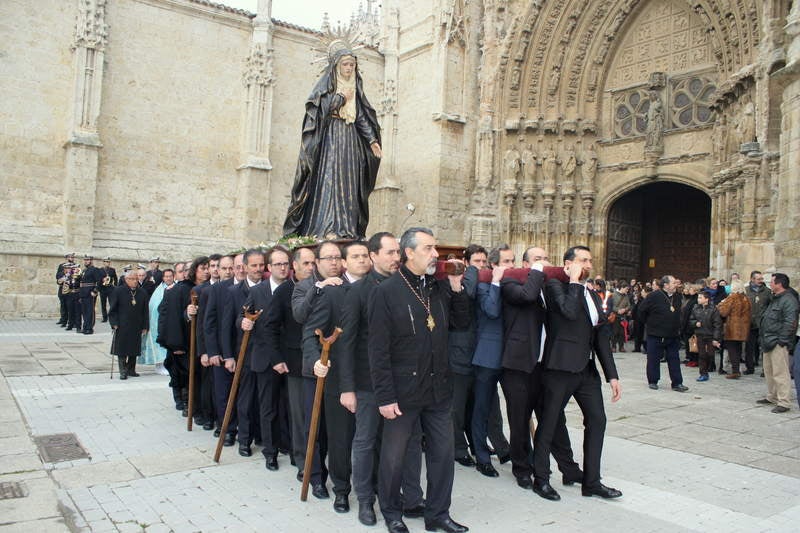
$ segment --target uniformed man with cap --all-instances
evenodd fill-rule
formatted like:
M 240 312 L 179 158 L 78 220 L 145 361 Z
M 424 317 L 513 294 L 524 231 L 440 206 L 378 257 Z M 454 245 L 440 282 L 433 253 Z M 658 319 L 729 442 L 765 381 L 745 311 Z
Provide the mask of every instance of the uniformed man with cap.
M 67 331 L 74 330 L 79 334 L 82 330 L 82 322 L 79 298 L 81 275 L 81 270 L 79 265 L 74 263 L 67 263 L 64 267 L 64 271 L 66 275 L 66 279 L 62 285 L 68 313 Z
M 111 258 L 106 256 L 103 260 L 103 265 L 102 270 L 104 274 L 100 288 L 100 297 L 102 317 L 102 322 L 107 322 L 108 318 L 107 302 L 114 288 L 118 283 L 118 279 L 116 271 L 111 265 Z
M 60 314 L 60 318 L 57 324 L 62 327 L 66 327 L 68 320 L 67 293 L 65 291 L 64 283 L 67 279 L 66 266 L 73 263 L 75 254 L 74 252 L 69 252 L 64 255 L 64 261 L 58 265 L 55 277 L 57 282 L 57 295 L 59 300 Z
M 149 262 L 149 268 L 148 272 L 149 277 L 153 280 L 155 287 L 159 286 L 163 280 L 163 272 L 159 269 L 160 263 L 160 257 L 156 256 L 151 258 Z
M 93 330 L 95 321 L 95 308 L 96 296 L 102 283 L 104 272 L 93 265 L 93 256 L 87 253 L 84 257 L 84 269 L 81 279 L 79 295 L 83 326 L 82 333 L 87 334 L 93 334 Z

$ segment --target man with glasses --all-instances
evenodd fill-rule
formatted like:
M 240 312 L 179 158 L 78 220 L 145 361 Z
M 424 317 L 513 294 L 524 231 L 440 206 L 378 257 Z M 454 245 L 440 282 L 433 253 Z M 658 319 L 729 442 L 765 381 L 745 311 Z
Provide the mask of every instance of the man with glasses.
M 304 326 L 304 368 L 312 363 L 315 377 L 328 377 L 324 393 L 324 409 L 328 451 L 328 465 L 335 495 L 334 510 L 340 513 L 348 512 L 350 507 L 348 498 L 351 490 L 350 480 L 352 467 L 351 458 L 351 449 L 354 430 L 354 415 L 340 403 L 340 345 L 337 343 L 332 346 L 328 365 L 332 369 L 328 376 L 328 367 L 324 366 L 319 359 L 321 349 L 315 331 L 320 330 L 326 336 L 331 335 L 336 327 L 341 325 L 342 306 L 351 284 L 364 277 L 371 267 L 367 245 L 362 241 L 354 241 L 342 246 L 345 269 L 341 277 L 344 282 L 340 285 L 331 285 L 322 289 Z

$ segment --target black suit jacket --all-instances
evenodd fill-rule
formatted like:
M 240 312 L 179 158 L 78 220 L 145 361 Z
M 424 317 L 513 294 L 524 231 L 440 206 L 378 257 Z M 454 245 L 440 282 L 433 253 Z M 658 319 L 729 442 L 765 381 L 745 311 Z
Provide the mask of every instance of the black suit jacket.
M 241 311 L 248 297 L 250 290 L 247 279 L 236 285 L 229 286 L 226 291 L 228 295 L 223 312 L 223 317 L 221 325 L 220 336 L 222 344 L 222 355 L 224 359 L 237 358 L 242 339 L 243 333 L 241 329 L 237 326 L 237 320 L 241 314 Z
M 292 296 L 295 286 L 295 280 L 288 279 L 273 292 L 271 304 L 266 311 L 266 316 L 259 317 L 259 321 L 264 321 L 266 344 L 269 359 L 273 366 L 282 363 L 286 363 L 289 369 L 289 375 L 295 377 L 301 377 L 302 365 L 302 353 L 301 349 L 302 331 L 302 325 L 294 319 L 292 311 Z
M 207 290 L 202 292 L 199 303 L 201 308 L 205 308 L 204 317 L 202 324 L 204 331 L 207 352 L 210 357 L 222 355 L 225 350 L 222 349 L 221 327 L 223 318 L 224 308 L 229 296 L 227 289 L 233 285 L 235 279 L 231 278 L 211 285 Z
M 343 284 L 336 286 L 327 286 L 320 290 L 314 288 L 318 292 L 307 318 L 303 325 L 303 375 L 313 377 L 313 365 L 321 357 L 321 345 L 315 331 L 319 328 L 325 337 L 330 336 L 336 327 L 341 327 L 341 311 L 343 302 L 350 287 L 348 279 L 343 276 Z M 340 391 L 339 376 L 339 357 L 340 349 L 338 341 L 331 346 L 329 354 L 330 368 L 326 381 L 326 387 L 335 392 Z
M 368 324 L 368 308 L 371 295 L 373 291 L 377 286 L 388 278 L 372 270 L 365 277 L 350 285 L 342 305 L 341 326 L 343 330 L 336 344 L 339 370 L 339 382 L 340 392 L 373 391 L 368 352 L 369 331 Z
M 265 280 L 251 289 L 244 306 L 255 311 L 262 310 L 262 314 L 255 323 L 250 338 L 250 353 L 245 364 L 254 372 L 265 372 L 272 369 L 271 355 L 268 349 L 268 343 L 266 321 L 266 317 L 272 304 L 273 295 L 269 281 Z M 240 309 L 240 315 L 236 322 L 239 330 L 243 313 Z
M 541 293 L 545 278 L 543 273 L 533 269 L 529 272 L 526 282 L 522 283 L 514 279 L 506 278 L 501 281 L 501 290 L 503 306 L 503 317 L 504 343 L 501 367 L 529 373 L 533 372 L 539 358 L 541 347 L 541 334 L 546 315 Z
M 549 279 L 545 285 L 545 293 L 547 308 L 547 335 L 543 363 L 548 370 L 557 370 L 580 374 L 588 364 L 594 365 L 594 356 L 600 361 L 606 380 L 619 379 L 610 346 L 609 328 L 601 327 L 609 323 L 602 311 L 602 305 L 597 294 L 590 290 L 591 299 L 596 307 L 599 319 L 598 325 L 593 327 L 585 294 L 586 288 L 580 283 L 565 283 L 555 279 Z
M 425 325 L 428 313 L 402 276 L 401 272 L 419 295 L 421 281 L 402 265 L 400 271 L 389 278 L 373 290 L 368 325 L 370 335 L 368 347 L 371 373 L 374 391 L 378 405 L 383 406 L 397 402 L 402 410 L 404 406 L 423 406 L 433 402 L 443 401 L 452 396 L 452 383 L 447 352 L 450 323 L 456 328 L 466 328 L 470 322 L 468 296 L 464 290 L 453 294 L 447 280 L 437 282 L 433 276 L 426 276 L 424 297 L 429 297 L 429 308 L 435 323 L 432 331 Z

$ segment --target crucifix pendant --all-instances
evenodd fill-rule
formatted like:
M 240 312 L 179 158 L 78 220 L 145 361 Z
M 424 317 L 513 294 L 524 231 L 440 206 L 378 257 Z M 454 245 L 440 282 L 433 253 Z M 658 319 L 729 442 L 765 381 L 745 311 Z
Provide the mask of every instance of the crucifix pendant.
M 136 305 L 136 301 L 135 298 L 131 300 L 131 305 L 134 306 Z
M 429 313 L 426 320 L 427 326 L 431 332 L 433 330 L 435 326 L 435 322 L 431 314 Z
M 673 312 L 675 311 L 674 305 L 673 307 L 671 304 L 670 309 L 670 311 Z

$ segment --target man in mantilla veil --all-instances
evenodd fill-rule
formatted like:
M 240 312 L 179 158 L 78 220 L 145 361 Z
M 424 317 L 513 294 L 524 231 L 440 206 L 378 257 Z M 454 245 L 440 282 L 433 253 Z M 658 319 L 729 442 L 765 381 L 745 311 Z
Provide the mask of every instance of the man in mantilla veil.
M 292 193 L 292 200 L 284 225 L 284 235 L 313 235 L 319 238 L 364 238 L 368 222 L 368 198 L 374 187 L 381 157 L 380 132 L 376 113 L 363 92 L 363 82 L 358 70 L 356 55 L 346 47 L 329 53 L 329 64 L 307 100 L 303 124 L 301 145 Z

